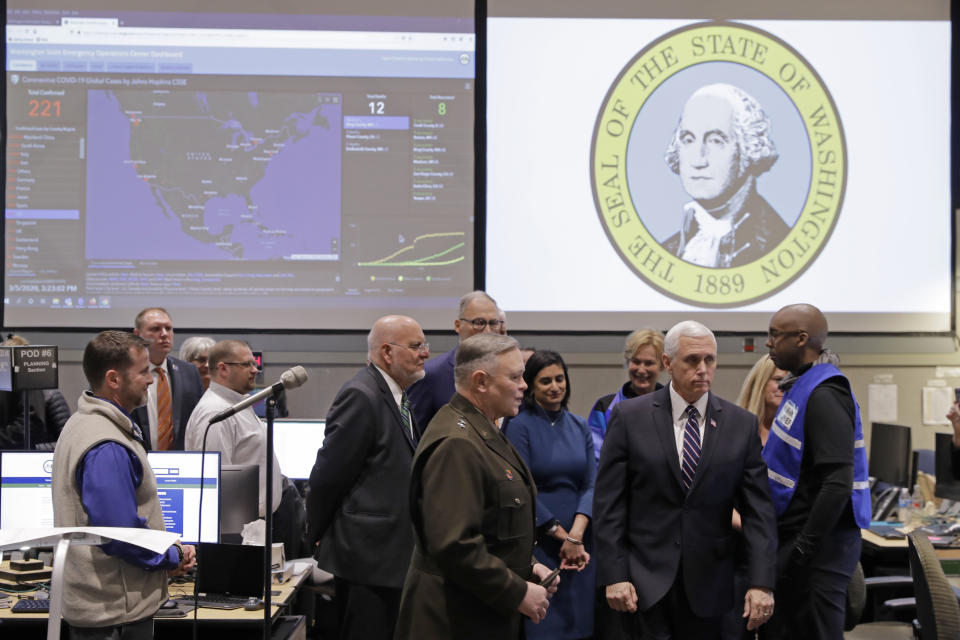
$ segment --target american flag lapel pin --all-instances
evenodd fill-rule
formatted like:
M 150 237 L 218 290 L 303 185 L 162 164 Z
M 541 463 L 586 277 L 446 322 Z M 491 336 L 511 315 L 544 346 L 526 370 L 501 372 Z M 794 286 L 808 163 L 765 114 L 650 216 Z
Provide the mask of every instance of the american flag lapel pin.
M 717 427 L 717 423 L 715 419 L 713 418 L 710 419 L 710 424 L 712 428 L 716 428 Z

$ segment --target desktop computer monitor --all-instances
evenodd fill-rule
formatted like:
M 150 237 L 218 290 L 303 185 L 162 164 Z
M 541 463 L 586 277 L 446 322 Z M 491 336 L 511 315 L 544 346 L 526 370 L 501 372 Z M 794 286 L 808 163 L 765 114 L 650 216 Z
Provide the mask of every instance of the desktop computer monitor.
M 283 474 L 292 480 L 308 480 L 315 462 L 318 449 L 322 446 L 325 432 L 325 420 L 306 420 L 284 419 L 274 421 L 274 451 Z
M 960 469 L 953 470 L 952 457 L 952 434 L 938 432 L 935 436 L 935 469 L 936 479 L 935 496 L 960 502 Z
M 196 544 L 200 542 L 216 542 L 219 538 L 220 484 L 220 452 L 201 453 L 197 451 L 150 451 L 147 456 L 157 481 L 157 492 L 160 500 L 166 531 L 179 533 L 184 544 Z M 203 491 L 202 516 L 200 509 L 201 486 Z M 201 484 L 201 459 L 203 463 L 203 480 Z
M 23 451 L 0 451 L 0 529 L 27 528 L 49 528 L 54 526 L 51 483 L 52 479 L 53 452 Z
M 910 428 L 906 426 L 873 422 L 872 426 L 869 461 L 869 474 L 879 481 L 906 488 L 910 480 L 911 442 Z
M 221 501 L 222 507 L 220 517 L 220 543 L 238 543 L 242 541 L 242 529 L 244 525 L 259 518 L 259 465 L 223 465 L 221 469 Z
M 219 536 L 219 452 L 206 453 L 202 486 L 200 481 L 201 452 L 148 452 L 148 459 L 156 477 L 165 530 L 178 533 L 184 543 L 196 545 L 201 518 L 200 542 L 216 542 Z M 51 485 L 54 452 L 32 451 L 0 451 L 0 529 L 54 527 Z M 201 485 L 203 489 L 203 516 L 199 516 Z

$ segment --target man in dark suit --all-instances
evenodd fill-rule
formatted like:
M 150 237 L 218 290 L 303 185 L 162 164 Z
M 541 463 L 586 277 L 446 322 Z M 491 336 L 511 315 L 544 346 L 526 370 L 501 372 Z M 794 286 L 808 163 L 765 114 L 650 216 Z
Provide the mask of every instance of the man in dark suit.
M 325 438 L 310 476 L 310 490 L 307 497 L 308 539 L 320 545 L 319 566 L 335 575 L 342 639 L 371 640 L 390 640 L 393 636 L 404 578 L 409 565 L 413 544 L 408 501 L 409 471 L 419 433 L 411 413 L 405 390 L 423 375 L 424 362 L 429 356 L 429 346 L 418 323 L 406 316 L 386 316 L 376 321 L 368 337 L 368 364 L 340 389 L 327 416 Z
M 133 333 L 147 340 L 152 374 L 154 382 L 149 388 L 147 403 L 133 411 L 133 417 L 142 428 L 146 450 L 183 450 L 186 425 L 196 405 L 204 393 L 202 381 L 196 366 L 168 355 L 173 347 L 173 330 L 171 318 L 165 309 L 156 307 L 142 310 L 136 317 Z
M 545 565 L 532 563 L 535 528 L 536 487 L 530 470 L 496 424 L 500 418 L 516 415 L 526 385 L 522 377 L 524 365 L 515 340 L 506 336 L 485 334 L 469 338 L 460 343 L 456 361 L 456 394 L 437 414 L 424 433 L 413 463 L 410 491 L 410 503 L 416 546 L 404 586 L 396 640 L 446 639 L 457 640 L 518 639 L 523 631 L 522 615 L 538 623 L 547 615 L 549 591 L 538 584 L 550 571 Z
M 772 613 L 776 555 L 776 524 L 760 449 L 756 416 L 708 392 L 716 369 L 717 349 L 713 333 L 699 322 L 687 321 L 675 325 L 666 335 L 663 362 L 672 379 L 669 387 L 623 402 L 614 409 L 602 449 L 595 489 L 594 524 L 599 583 L 606 586 L 606 597 L 613 610 L 638 612 L 644 638 L 719 638 L 721 616 L 733 606 L 742 606 L 750 630 L 765 622 Z M 743 605 L 733 602 L 734 541 L 731 516 L 735 504 L 740 511 L 747 549 L 749 589 Z
M 410 389 L 409 395 L 417 423 L 425 428 L 439 409 L 449 402 L 455 391 L 454 376 L 454 365 L 457 349 L 455 348 L 425 364 L 425 377 Z M 505 325 L 505 317 L 502 325 L 497 304 L 487 293 L 478 290 L 468 293 L 461 298 L 458 309 L 458 318 L 453 323 L 460 342 L 473 335 L 480 333 L 499 333 L 500 327 Z

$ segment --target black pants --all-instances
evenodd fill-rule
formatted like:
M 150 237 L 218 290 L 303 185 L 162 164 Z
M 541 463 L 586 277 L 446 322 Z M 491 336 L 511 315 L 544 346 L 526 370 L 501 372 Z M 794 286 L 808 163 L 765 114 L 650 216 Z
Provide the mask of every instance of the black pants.
M 339 615 L 339 640 L 392 640 L 398 616 L 402 589 L 373 586 L 346 580 L 336 577 L 335 582 L 337 607 Z
M 749 588 L 746 566 L 738 566 L 734 573 L 734 601 L 732 609 L 723 616 L 722 627 L 722 640 L 751 640 L 756 636 L 756 631 L 747 631 L 748 620 L 742 616 L 745 603 L 745 595 Z
M 847 588 L 853 571 L 860 557 L 861 547 L 861 534 L 859 529 L 846 529 L 833 532 L 824 537 L 816 554 L 806 567 L 792 567 L 778 575 L 774 613 L 770 621 L 760 628 L 760 639 L 765 640 L 840 640 L 843 636 Z M 793 538 L 784 541 L 792 548 Z
M 617 611 L 612 609 L 607 602 L 605 586 L 601 585 L 597 591 L 595 606 L 594 640 L 633 640 L 638 637 L 637 620 L 637 614 Z
M 722 616 L 700 617 L 693 613 L 685 592 L 681 566 L 671 587 L 663 598 L 649 609 L 638 613 L 642 640 L 719 640 L 721 636 Z

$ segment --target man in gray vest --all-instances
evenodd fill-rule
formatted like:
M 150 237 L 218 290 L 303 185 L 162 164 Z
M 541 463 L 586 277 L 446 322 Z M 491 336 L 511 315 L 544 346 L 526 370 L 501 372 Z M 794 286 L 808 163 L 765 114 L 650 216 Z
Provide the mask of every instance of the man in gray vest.
M 91 389 L 80 395 L 77 412 L 67 421 L 54 452 L 52 487 L 55 527 L 100 526 L 164 529 L 156 481 L 146 455 L 141 429 L 131 417 L 132 410 L 144 404 L 152 380 L 146 341 L 130 333 L 106 330 L 95 337 L 85 348 L 82 367 Z M 161 555 L 118 541 L 98 546 L 77 546 L 70 549 L 65 572 L 63 616 L 71 626 L 71 638 L 134 640 L 153 637 L 153 616 L 167 597 L 167 575 L 181 575 L 196 564 L 193 546 L 174 544 Z

